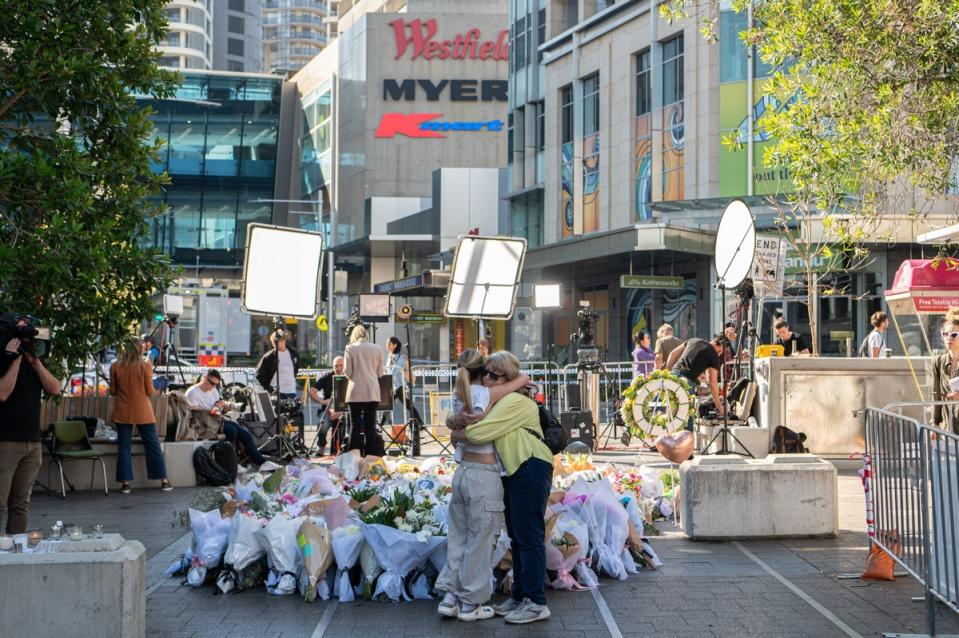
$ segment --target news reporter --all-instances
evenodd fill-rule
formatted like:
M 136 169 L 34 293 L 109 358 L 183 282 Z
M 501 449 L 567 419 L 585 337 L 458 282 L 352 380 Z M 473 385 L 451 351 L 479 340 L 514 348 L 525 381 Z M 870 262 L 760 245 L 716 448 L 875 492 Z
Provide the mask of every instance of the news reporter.
M 60 393 L 61 382 L 52 375 L 34 355 L 21 352 L 21 341 L 14 337 L 6 343 L 0 359 L 0 446 L 0 521 L 6 515 L 6 534 L 19 534 L 27 531 L 31 491 L 42 462 L 40 416 L 42 392 L 54 396 Z M 24 320 L 18 325 L 27 325 Z

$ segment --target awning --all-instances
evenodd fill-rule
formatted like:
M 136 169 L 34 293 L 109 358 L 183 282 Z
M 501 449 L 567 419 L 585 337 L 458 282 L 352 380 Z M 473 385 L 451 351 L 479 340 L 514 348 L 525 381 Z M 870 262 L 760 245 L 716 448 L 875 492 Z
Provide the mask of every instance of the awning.
M 650 223 L 617 230 L 593 233 L 563 240 L 559 242 L 528 250 L 525 260 L 524 270 L 536 270 L 577 261 L 604 258 L 612 255 L 636 252 L 669 250 L 696 255 L 712 255 L 715 241 L 715 232 L 660 223 Z

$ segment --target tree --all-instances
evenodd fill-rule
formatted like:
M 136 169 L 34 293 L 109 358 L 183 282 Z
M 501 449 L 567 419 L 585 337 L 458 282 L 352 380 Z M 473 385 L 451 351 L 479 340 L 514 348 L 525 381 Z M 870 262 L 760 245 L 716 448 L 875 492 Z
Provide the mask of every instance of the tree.
M 52 368 L 62 372 L 63 366 L 78 363 L 94 350 L 117 342 L 151 311 L 150 296 L 167 287 L 172 273 L 168 259 L 144 245 L 150 221 L 160 210 L 152 200 L 166 178 L 149 170 L 159 146 L 153 139 L 149 113 L 136 104 L 135 94 L 164 98 L 173 95 L 177 74 L 158 69 L 154 47 L 166 31 L 165 0 L 0 0 L 0 175 L 0 309 L 31 314 L 53 330 Z
M 778 204 L 790 231 L 814 256 L 825 248 L 816 237 L 801 238 L 814 224 L 827 229 L 845 251 L 862 258 L 864 242 L 878 240 L 867 231 L 892 215 L 901 215 L 913 223 L 944 203 L 953 215 L 956 201 L 943 198 L 957 187 L 955 167 L 959 146 L 959 1 L 950 0 L 732 0 L 734 11 L 752 11 L 754 25 L 739 35 L 746 44 L 755 46 L 763 60 L 777 69 L 763 89 L 787 107 L 766 114 L 762 125 L 775 141 L 764 153 L 765 166 L 789 169 L 795 191 Z M 719 0 L 671 0 L 660 8 L 667 20 L 699 14 L 704 37 L 714 39 Z M 816 290 L 815 275 L 809 270 L 807 283 L 811 299 Z M 742 140 L 727 138 L 725 144 L 740 145 Z

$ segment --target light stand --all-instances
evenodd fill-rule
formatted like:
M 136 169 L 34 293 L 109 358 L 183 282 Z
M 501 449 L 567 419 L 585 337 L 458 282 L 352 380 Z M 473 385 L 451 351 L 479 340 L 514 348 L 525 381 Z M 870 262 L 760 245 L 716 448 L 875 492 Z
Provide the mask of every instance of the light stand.
M 753 218 L 747 205 L 740 200 L 733 200 L 726 206 L 716 234 L 715 255 L 715 266 L 718 274 L 717 285 L 721 293 L 721 312 L 725 324 L 726 295 L 727 287 L 736 287 L 743 281 L 751 270 L 755 253 L 755 228 Z M 754 458 L 753 454 L 731 432 L 729 426 L 729 409 L 728 392 L 723 378 L 724 390 L 721 397 L 724 408 L 722 425 L 719 430 L 703 448 L 707 450 L 721 437 L 720 449 L 715 454 L 720 455 L 737 454 Z M 729 449 L 729 441 L 730 436 L 745 453 Z M 721 362 L 720 368 L 725 378 L 725 362 Z
M 273 329 L 272 340 L 274 345 L 273 359 L 275 368 L 276 382 L 274 405 L 276 417 L 274 422 L 276 427 L 275 432 L 257 448 L 262 450 L 272 444 L 276 444 L 276 450 L 273 454 L 278 460 L 298 458 L 303 458 L 303 452 L 286 433 L 286 416 L 281 405 L 282 401 L 280 389 L 279 351 L 278 343 L 283 334 L 283 318 L 278 316 L 273 319 Z

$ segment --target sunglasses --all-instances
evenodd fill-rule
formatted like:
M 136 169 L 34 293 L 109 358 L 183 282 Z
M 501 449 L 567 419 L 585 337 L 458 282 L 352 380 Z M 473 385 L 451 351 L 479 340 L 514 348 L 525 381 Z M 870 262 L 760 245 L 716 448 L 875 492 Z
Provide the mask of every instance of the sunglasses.
M 488 377 L 495 381 L 496 381 L 506 376 L 503 374 L 499 374 L 486 369 L 483 370 L 483 375 Z
M 959 332 L 949 332 L 943 331 L 940 333 L 942 338 L 946 339 L 948 338 L 955 339 L 959 338 Z

